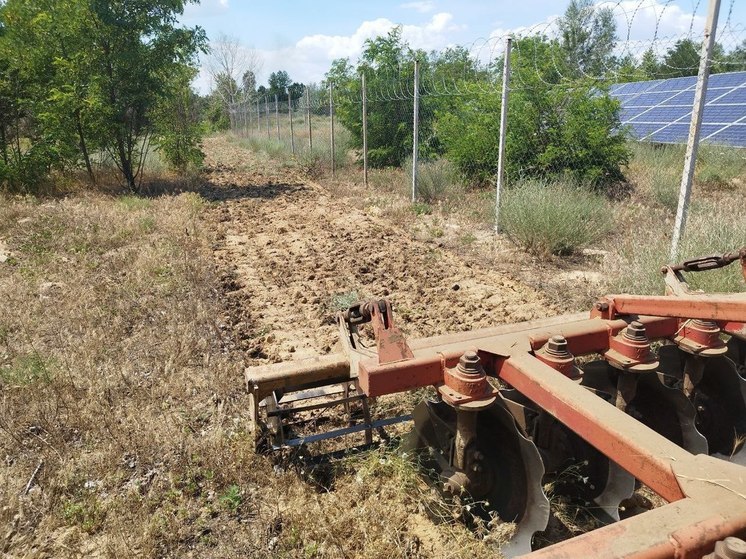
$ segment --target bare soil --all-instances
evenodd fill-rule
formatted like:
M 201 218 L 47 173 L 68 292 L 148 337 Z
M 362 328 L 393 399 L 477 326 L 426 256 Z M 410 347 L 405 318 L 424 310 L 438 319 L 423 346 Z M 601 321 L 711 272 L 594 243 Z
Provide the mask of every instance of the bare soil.
M 437 243 L 413 239 L 409 231 L 326 190 L 321 185 L 298 178 L 291 169 L 278 168 L 272 161 L 254 162 L 257 156 L 218 136 L 206 142 L 211 189 L 206 195 L 216 201 L 211 213 L 220 233 L 213 250 L 220 267 L 235 281 L 229 296 L 239 295 L 244 302 L 242 311 L 251 325 L 250 355 L 262 361 L 292 360 L 333 351 L 338 336 L 333 314 L 358 299 L 390 297 L 399 324 L 410 337 L 424 337 L 558 314 L 541 293 L 472 259 L 465 259 Z

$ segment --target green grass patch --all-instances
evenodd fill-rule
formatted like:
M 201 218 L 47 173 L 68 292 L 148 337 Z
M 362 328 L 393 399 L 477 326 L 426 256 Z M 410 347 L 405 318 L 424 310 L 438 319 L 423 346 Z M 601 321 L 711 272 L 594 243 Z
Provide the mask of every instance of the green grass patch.
M 356 290 L 333 294 L 330 301 L 330 310 L 336 312 L 345 310 L 361 300 L 359 292 Z
M 18 356 L 12 362 L 10 366 L 0 367 L 0 380 L 5 384 L 15 386 L 25 386 L 34 384 L 38 382 L 47 383 L 52 380 L 55 363 L 53 359 L 44 357 L 37 352 L 33 352 L 28 354 Z
M 746 150 L 742 149 L 703 144 L 699 148 L 697 162 L 697 170 L 696 179 L 699 184 L 710 190 L 732 190 L 736 188 L 735 180 L 746 175 Z
M 105 514 L 95 495 L 91 494 L 78 499 L 71 500 L 65 503 L 62 508 L 62 515 L 67 523 L 79 526 L 86 533 L 92 534 L 98 531 L 103 525 Z
M 236 511 L 241 506 L 243 498 L 239 486 L 234 484 L 229 486 L 222 494 L 218 500 L 230 511 Z
M 150 199 L 138 196 L 130 195 L 124 195 L 117 199 L 118 204 L 124 208 L 130 211 L 139 211 L 147 209 L 151 207 L 152 203 Z
M 433 212 L 433 208 L 430 203 L 424 202 L 414 202 L 411 206 L 412 212 L 417 215 L 431 215 Z

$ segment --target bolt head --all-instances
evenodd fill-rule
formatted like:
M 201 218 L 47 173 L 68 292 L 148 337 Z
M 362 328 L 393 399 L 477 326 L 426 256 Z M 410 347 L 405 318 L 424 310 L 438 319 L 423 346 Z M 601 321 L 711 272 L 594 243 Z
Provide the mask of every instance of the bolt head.
M 477 350 L 467 350 L 461 357 L 459 361 L 459 369 L 465 373 L 472 373 L 472 374 L 480 372 L 480 359 L 476 351 Z
M 638 341 L 647 340 L 645 325 L 638 321 L 632 321 L 625 330 L 625 337 L 632 340 L 640 340 Z
M 746 541 L 736 537 L 727 537 L 724 541 L 724 549 L 728 558 L 729 559 L 741 559 L 746 558 Z
M 551 337 L 547 343 L 547 350 L 557 353 L 563 353 L 567 351 L 567 341 L 562 335 L 556 335 Z

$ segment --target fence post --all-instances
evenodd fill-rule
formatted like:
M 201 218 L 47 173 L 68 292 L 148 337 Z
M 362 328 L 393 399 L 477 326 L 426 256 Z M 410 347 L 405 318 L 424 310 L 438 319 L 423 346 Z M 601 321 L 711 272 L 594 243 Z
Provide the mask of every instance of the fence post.
M 710 0 L 707 18 L 704 31 L 704 37 L 701 54 L 688 140 L 673 234 L 670 255 L 670 263 L 675 263 L 678 257 L 678 246 L 686 224 L 700 134 L 702 113 L 704 108 L 708 82 L 712 50 L 715 42 L 715 37 L 720 5 L 720 0 Z
M 501 104 L 500 126 L 499 135 L 498 168 L 497 172 L 495 210 L 495 223 L 494 227 L 495 233 L 499 233 L 499 215 L 500 195 L 503 183 L 504 173 L 504 157 L 506 138 L 507 115 L 509 91 L 510 67 L 510 56 L 512 43 L 512 39 L 509 35 L 506 40 L 504 59 L 503 78 Z
M 362 99 L 362 124 L 363 146 L 363 156 L 364 186 L 368 188 L 368 157 L 367 134 L 367 103 L 366 78 L 364 71 L 361 75 Z
M 417 184 L 418 156 L 419 132 L 419 104 L 420 100 L 419 87 L 419 60 L 415 58 L 414 65 L 414 97 L 413 120 L 413 143 L 412 166 L 412 202 L 416 202 Z
M 309 149 L 310 152 L 312 149 L 312 132 L 311 119 L 310 96 L 310 92 L 308 88 L 306 88 L 306 109 L 308 125 Z
M 256 124 L 257 128 L 257 133 L 259 133 L 261 129 L 260 126 L 260 111 L 259 98 L 257 95 L 256 104 L 256 108 L 257 120 Z
M 288 109 L 290 129 L 291 149 L 292 155 L 295 155 L 294 130 L 293 127 L 292 102 L 290 89 L 288 91 Z
M 333 84 L 330 80 L 329 87 L 329 96 L 330 118 L 330 131 L 331 137 L 330 141 L 331 149 L 331 165 L 332 177 L 334 177 L 336 169 L 335 158 L 335 149 L 334 126 L 334 114 L 333 91 Z
M 279 143 L 280 139 L 280 128 L 279 111 L 279 107 L 278 94 L 275 94 L 275 108 L 276 124 L 277 140 Z
M 270 139 L 271 138 L 270 125 L 270 111 L 269 107 L 268 98 L 269 97 L 265 96 L 265 110 L 266 120 L 267 134 L 267 138 Z

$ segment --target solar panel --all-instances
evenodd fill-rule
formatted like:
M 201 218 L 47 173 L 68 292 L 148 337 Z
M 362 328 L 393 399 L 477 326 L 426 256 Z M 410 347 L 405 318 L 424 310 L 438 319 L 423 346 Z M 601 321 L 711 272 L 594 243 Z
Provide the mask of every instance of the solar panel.
M 610 94 L 619 100 L 622 106 L 620 116 L 622 123 L 634 138 L 644 141 L 664 143 L 687 143 L 697 77 L 691 76 L 664 80 L 615 84 L 610 89 Z M 700 139 L 711 143 L 746 147 L 746 71 L 710 75 L 705 101 Z

